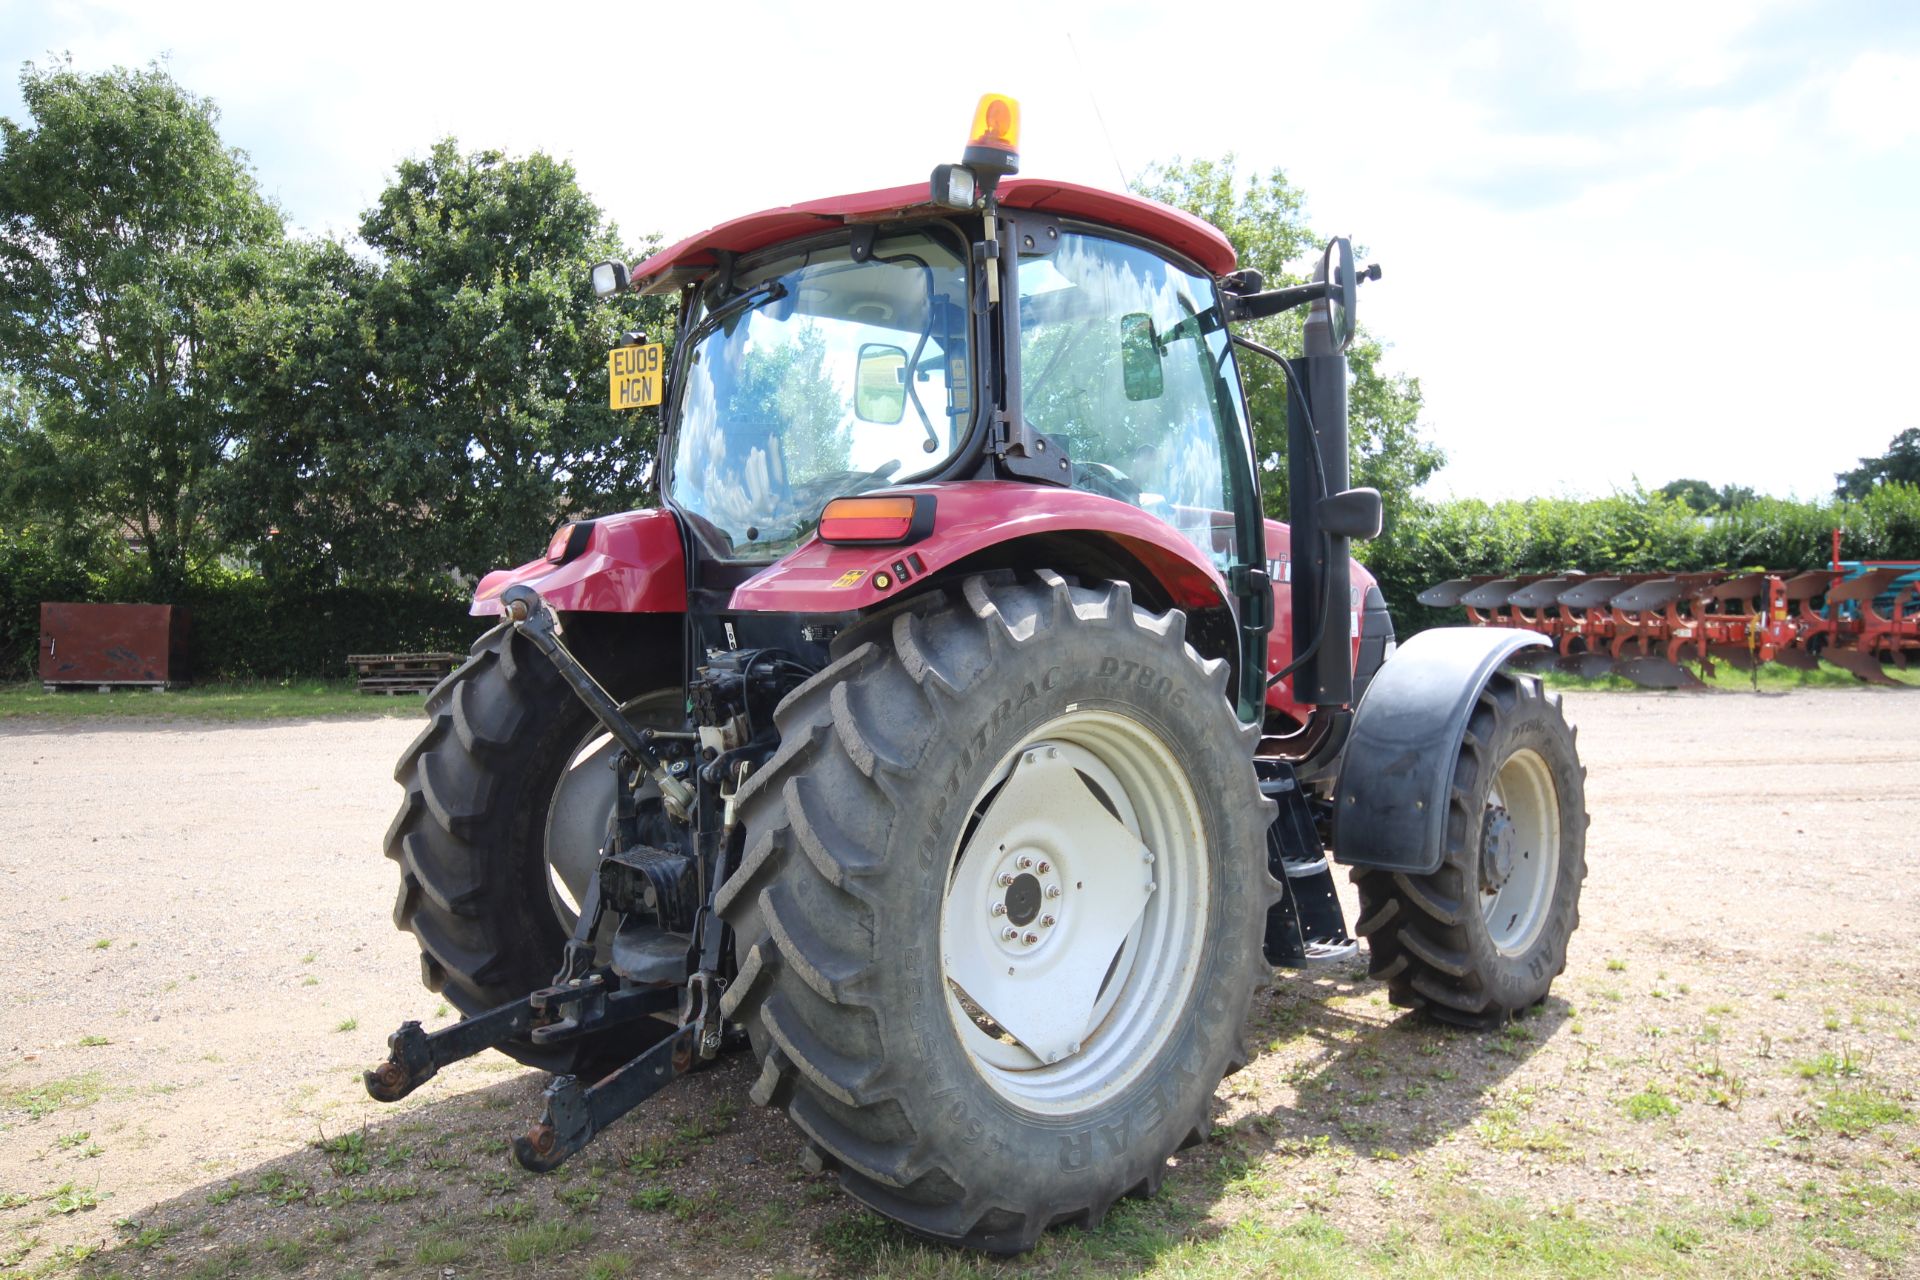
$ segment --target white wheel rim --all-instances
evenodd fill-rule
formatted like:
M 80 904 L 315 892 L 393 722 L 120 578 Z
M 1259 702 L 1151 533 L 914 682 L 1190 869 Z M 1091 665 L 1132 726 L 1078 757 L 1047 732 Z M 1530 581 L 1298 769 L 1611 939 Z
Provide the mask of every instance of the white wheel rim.
M 619 749 L 612 736 L 595 723 L 572 753 L 557 782 L 548 808 L 543 841 L 543 855 L 548 896 L 557 919 L 565 930 L 573 929 L 589 880 L 596 872 L 616 797 L 616 781 L 610 763 Z M 642 727 L 678 729 L 678 694 L 658 691 L 626 702 L 622 709 Z M 656 794 L 651 783 L 647 783 L 640 794 Z
M 1210 867 L 1197 798 L 1179 757 L 1146 725 L 1115 712 L 1074 711 L 1039 727 L 1000 761 L 970 808 L 971 821 L 952 864 L 941 919 L 941 951 L 949 1014 L 976 1070 L 1000 1095 L 1034 1111 L 1082 1112 L 1135 1080 L 1177 1028 L 1198 974 L 1208 924 Z
M 1547 919 L 1557 880 L 1560 843 L 1558 795 L 1549 766 L 1538 752 L 1524 747 L 1506 758 L 1495 776 L 1483 818 L 1483 843 L 1479 881 L 1481 910 L 1490 938 L 1500 954 L 1522 954 L 1535 943 Z M 1490 855 L 1485 846 L 1489 828 L 1502 810 L 1511 829 L 1511 845 L 1504 862 L 1508 869 L 1503 878 L 1489 872 Z

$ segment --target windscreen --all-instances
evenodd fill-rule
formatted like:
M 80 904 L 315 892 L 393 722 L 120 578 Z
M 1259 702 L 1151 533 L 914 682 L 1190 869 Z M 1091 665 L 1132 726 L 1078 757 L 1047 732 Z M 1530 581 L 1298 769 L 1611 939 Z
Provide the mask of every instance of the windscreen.
M 742 272 L 731 295 L 709 298 L 695 319 L 681 376 L 668 490 L 675 504 L 690 514 L 716 555 L 757 561 L 785 554 L 809 535 L 828 500 L 908 479 L 944 463 L 964 437 L 972 414 L 965 267 L 953 248 L 929 235 L 915 233 L 879 239 L 865 261 L 855 261 L 849 244 L 838 244 L 778 258 Z

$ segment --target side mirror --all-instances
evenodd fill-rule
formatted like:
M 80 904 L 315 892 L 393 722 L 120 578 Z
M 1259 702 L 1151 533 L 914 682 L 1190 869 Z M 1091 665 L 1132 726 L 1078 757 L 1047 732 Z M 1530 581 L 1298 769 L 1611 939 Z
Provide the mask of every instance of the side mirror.
M 1382 530 L 1383 518 L 1383 500 L 1377 489 L 1363 487 L 1345 490 L 1323 498 L 1318 504 L 1317 509 L 1322 529 L 1330 535 L 1365 541 L 1377 538 Z
M 862 344 L 858 354 L 855 384 L 855 416 L 861 420 L 877 424 L 892 425 L 901 422 L 904 415 L 907 389 L 905 384 L 907 353 L 897 345 Z
M 1345 237 L 1336 237 L 1327 244 L 1316 278 L 1329 284 L 1327 301 L 1334 351 L 1346 351 L 1354 335 L 1357 282 L 1351 241 Z
M 590 273 L 592 288 L 596 298 L 604 300 L 626 290 L 629 284 L 629 272 L 626 264 L 616 261 L 603 261 L 592 266 Z
M 1123 384 L 1126 397 L 1130 402 L 1158 399 L 1164 392 L 1164 376 L 1159 342 L 1151 317 L 1145 313 L 1129 313 L 1120 318 Z

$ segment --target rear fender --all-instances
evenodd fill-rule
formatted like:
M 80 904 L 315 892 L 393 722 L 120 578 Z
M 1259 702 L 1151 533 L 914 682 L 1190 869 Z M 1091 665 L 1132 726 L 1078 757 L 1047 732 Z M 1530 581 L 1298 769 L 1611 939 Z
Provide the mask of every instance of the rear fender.
M 1430 876 L 1444 858 L 1449 789 L 1463 736 L 1476 702 L 1497 668 L 1521 648 L 1550 643 L 1544 635 L 1507 628 L 1440 628 L 1421 632 L 1400 646 L 1372 679 L 1356 710 L 1336 786 L 1331 834 L 1334 860 L 1348 866 Z
M 1001 563 L 1063 568 L 1017 555 L 1020 546 L 1058 545 L 1064 537 L 1107 546 L 1121 558 L 1139 565 L 1167 604 L 1191 611 L 1220 607 L 1228 600 L 1225 582 L 1209 557 L 1171 525 L 1125 502 L 1077 490 L 999 482 L 966 481 L 885 491 L 889 494 L 930 493 L 936 498 L 932 533 L 916 543 L 890 546 L 844 546 L 813 540 L 739 586 L 731 597 L 732 610 L 813 614 L 858 611 L 877 606 L 948 570 L 964 570 L 998 559 Z
M 561 565 L 543 557 L 511 569 L 495 570 L 481 579 L 469 614 L 488 617 L 503 612 L 499 597 L 508 586 L 525 584 L 535 588 L 550 607 L 563 612 L 644 613 L 685 613 L 686 577 L 681 537 L 676 518 L 666 510 L 641 510 L 593 520 L 585 549 Z

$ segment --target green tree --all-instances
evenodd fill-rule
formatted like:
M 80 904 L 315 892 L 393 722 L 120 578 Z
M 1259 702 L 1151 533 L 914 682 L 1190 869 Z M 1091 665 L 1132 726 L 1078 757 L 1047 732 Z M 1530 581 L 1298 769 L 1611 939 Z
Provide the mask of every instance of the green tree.
M 658 434 L 655 410 L 615 412 L 607 403 L 607 353 L 624 331 L 641 329 L 664 341 L 671 317 L 665 301 L 628 295 L 607 303 L 593 298 L 587 271 L 596 259 L 634 257 L 579 185 L 571 165 L 540 153 L 512 159 L 495 150 L 463 153 L 447 138 L 424 158 L 405 160 L 360 227 L 367 246 L 384 258 L 383 270 L 352 279 L 340 293 L 336 340 L 366 359 L 356 441 L 367 453 L 368 500 L 386 512 L 386 522 L 407 530 L 413 560 L 471 572 L 523 560 L 540 549 L 557 521 L 638 504 L 652 475 Z
M 1152 167 L 1133 184 L 1136 193 L 1192 213 L 1220 229 L 1234 246 L 1240 265 L 1260 270 L 1269 289 L 1304 281 L 1294 266 L 1318 253 L 1322 241 L 1307 224 L 1304 197 L 1280 169 L 1242 175 L 1233 154 L 1217 159 L 1182 160 Z M 1384 497 L 1388 538 L 1414 504 L 1413 490 L 1440 468 L 1445 454 L 1424 436 L 1419 421 L 1421 394 L 1418 379 L 1383 372 L 1384 345 L 1362 328 L 1347 351 L 1354 378 L 1349 390 L 1351 483 L 1377 487 Z M 1268 515 L 1285 518 L 1286 510 L 1286 395 L 1283 374 L 1271 361 L 1244 354 L 1237 360 L 1254 421 L 1256 452 L 1264 473 L 1262 486 Z M 1298 311 L 1238 326 L 1244 335 L 1286 354 L 1298 353 L 1303 313 Z
M 1914 485 L 1920 484 L 1920 428 L 1908 428 L 1892 440 L 1886 453 L 1878 457 L 1860 459 L 1860 466 L 1847 472 L 1837 474 L 1836 496 L 1842 498 L 1865 498 L 1875 487 L 1891 483 Z
M 66 65 L 44 70 L 28 64 L 20 80 L 30 123 L 0 120 L 0 368 L 33 395 L 34 411 L 8 428 L 1 482 L 7 502 L 71 528 L 90 519 L 140 541 L 150 590 L 161 600 L 178 594 L 190 562 L 209 551 L 208 506 L 240 432 L 220 344 L 221 316 L 247 293 L 259 256 L 282 240 L 281 218 L 257 191 L 242 153 L 222 145 L 212 104 L 185 91 L 157 66 L 82 76 Z
M 300 245 L 282 255 L 249 304 L 232 315 L 250 426 L 222 502 L 223 525 L 273 579 L 288 583 L 443 582 L 449 570 L 476 573 L 536 555 L 557 523 L 641 504 L 652 476 L 657 438 L 656 410 L 614 412 L 607 402 L 607 351 L 633 330 L 670 342 L 668 301 L 629 294 L 602 303 L 591 292 L 587 269 L 598 259 L 635 257 L 578 184 L 571 166 L 540 153 L 514 159 L 494 150 L 465 153 L 449 138 L 402 164 L 359 228 L 373 262 L 329 241 Z
M 1666 497 L 1683 503 L 1694 512 L 1702 513 L 1712 510 L 1717 504 L 1718 493 L 1710 483 L 1695 479 L 1678 479 L 1661 487 L 1657 492 Z
M 1730 484 L 1719 489 L 1702 480 L 1682 478 L 1668 483 L 1657 490 L 1659 494 L 1684 504 L 1695 513 L 1730 512 L 1755 501 L 1759 495 L 1750 487 Z
M 334 240 L 289 243 L 277 256 L 262 263 L 258 290 L 224 317 L 232 347 L 231 381 L 246 429 L 218 491 L 217 524 L 230 547 L 247 550 L 270 583 L 283 588 L 312 590 L 341 580 L 429 582 L 446 577 L 436 548 L 419 549 L 412 529 L 431 509 L 391 501 L 393 461 L 386 446 L 379 350 L 360 305 L 379 277 L 379 265 L 360 261 Z

